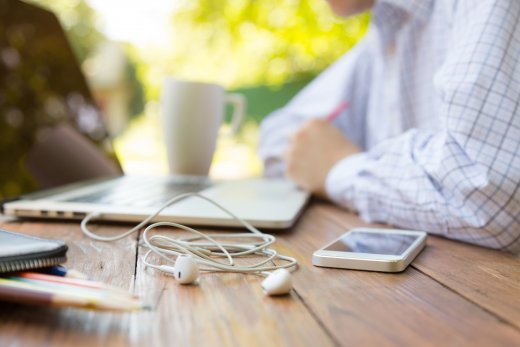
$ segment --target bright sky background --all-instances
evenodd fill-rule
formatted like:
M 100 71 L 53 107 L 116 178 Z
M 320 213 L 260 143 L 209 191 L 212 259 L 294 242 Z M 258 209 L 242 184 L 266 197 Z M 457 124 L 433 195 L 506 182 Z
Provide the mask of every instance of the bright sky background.
M 168 30 L 168 22 L 175 7 L 181 0 L 87 0 L 90 5 L 98 12 L 103 19 L 104 26 L 100 28 L 109 37 L 114 40 L 131 42 L 137 45 L 142 46 L 149 44 L 165 44 L 171 41 Z

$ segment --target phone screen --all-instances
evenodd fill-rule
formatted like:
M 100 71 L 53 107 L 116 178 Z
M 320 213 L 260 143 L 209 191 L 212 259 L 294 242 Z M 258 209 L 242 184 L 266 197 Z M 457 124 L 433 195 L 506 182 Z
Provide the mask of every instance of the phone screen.
M 323 250 L 329 251 L 350 252 L 374 254 L 393 255 L 402 255 L 419 236 L 414 235 L 370 232 L 357 231 L 353 231 L 346 234 L 340 239 Z

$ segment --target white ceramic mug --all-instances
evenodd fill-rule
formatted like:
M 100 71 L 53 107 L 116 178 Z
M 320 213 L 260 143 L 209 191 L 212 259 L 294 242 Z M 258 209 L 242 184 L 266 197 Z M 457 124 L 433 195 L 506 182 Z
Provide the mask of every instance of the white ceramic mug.
M 230 103 L 234 106 L 234 110 L 231 122 L 231 132 L 234 133 L 239 127 L 244 117 L 245 99 L 241 94 L 227 94 L 222 86 L 216 84 L 188 81 L 167 77 L 164 83 L 161 99 L 162 114 L 161 118 L 165 145 L 170 173 L 174 174 L 195 175 L 204 176 L 208 175 L 216 145 L 219 129 L 222 123 L 226 104 Z

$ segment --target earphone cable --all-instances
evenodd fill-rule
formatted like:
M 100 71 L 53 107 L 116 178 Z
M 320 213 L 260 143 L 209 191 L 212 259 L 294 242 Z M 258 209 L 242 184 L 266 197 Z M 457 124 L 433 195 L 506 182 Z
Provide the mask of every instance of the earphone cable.
M 114 241 L 124 238 L 141 229 L 148 224 L 166 208 L 189 197 L 196 197 L 205 200 L 220 209 L 244 226 L 251 233 L 217 234 L 205 234 L 182 224 L 171 222 L 156 222 L 147 226 L 143 232 L 143 242 L 149 250 L 143 258 L 143 263 L 147 266 L 161 270 L 161 266 L 152 264 L 147 259 L 152 252 L 167 262 L 177 261 L 167 255 L 173 256 L 189 255 L 193 256 L 196 262 L 209 268 L 201 268 L 201 271 L 213 272 L 218 271 L 252 273 L 264 274 L 268 271 L 284 268 L 291 270 L 297 269 L 297 259 L 279 254 L 275 250 L 267 248 L 277 240 L 273 235 L 265 234 L 218 203 L 198 193 L 187 193 L 171 198 L 155 212 L 127 231 L 115 236 L 102 236 L 93 232 L 88 229 L 88 223 L 96 219 L 102 218 L 102 214 L 95 212 L 88 214 L 81 222 L 80 226 L 83 233 L 89 237 L 101 241 Z M 181 229 L 196 235 L 176 239 L 160 235 L 154 235 L 148 238 L 148 233 L 155 228 L 166 226 Z M 236 265 L 234 260 L 249 255 L 263 256 L 267 258 L 256 263 L 248 265 Z M 255 243 L 246 243 L 242 242 L 232 243 L 228 242 L 224 243 L 219 242 L 213 237 L 223 239 L 257 239 Z M 227 257 L 227 263 L 218 262 L 215 257 Z M 279 265 L 274 263 L 274 259 L 279 259 L 286 263 Z M 269 262 L 273 262 L 273 266 L 265 266 Z

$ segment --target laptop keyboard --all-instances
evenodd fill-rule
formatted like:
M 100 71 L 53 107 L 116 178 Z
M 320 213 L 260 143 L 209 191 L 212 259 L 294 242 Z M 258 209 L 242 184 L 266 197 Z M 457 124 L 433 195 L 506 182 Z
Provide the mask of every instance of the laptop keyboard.
M 66 199 L 63 201 L 74 202 L 105 204 L 121 206 L 159 207 L 173 197 L 186 193 L 192 193 L 199 192 L 207 188 L 211 187 L 212 183 L 208 180 L 204 178 L 192 177 L 174 178 L 166 180 L 145 178 L 126 177 L 110 183 L 107 188 Z

